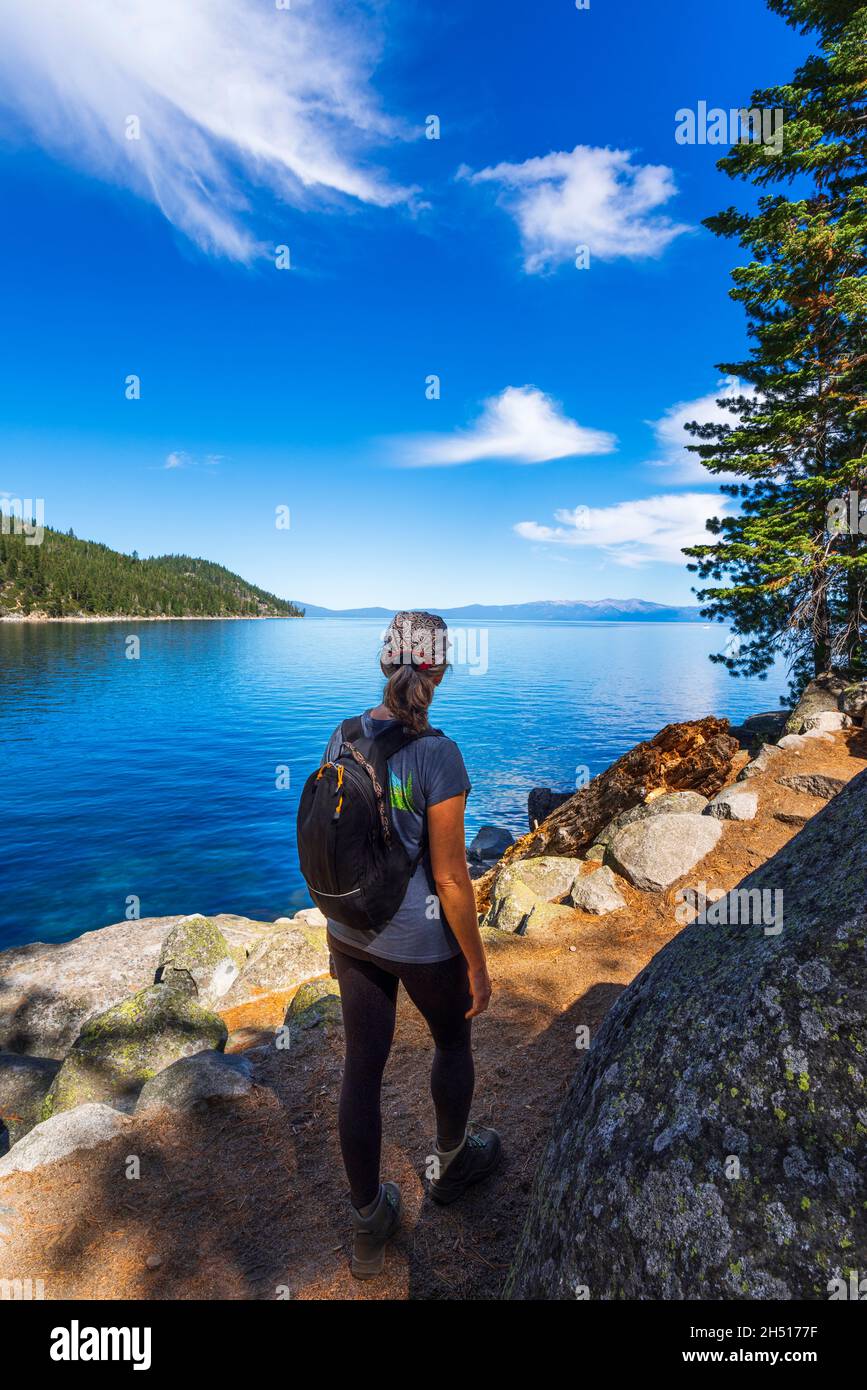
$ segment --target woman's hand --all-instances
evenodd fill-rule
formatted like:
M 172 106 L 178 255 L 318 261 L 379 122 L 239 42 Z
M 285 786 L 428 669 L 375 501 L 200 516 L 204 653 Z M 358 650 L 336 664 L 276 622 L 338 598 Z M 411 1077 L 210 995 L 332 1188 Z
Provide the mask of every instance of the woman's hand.
M 479 1015 L 487 1010 L 491 997 L 492 987 L 486 963 L 469 974 L 469 982 L 472 999 L 472 1008 L 466 1013 L 465 1017 L 470 1019 Z

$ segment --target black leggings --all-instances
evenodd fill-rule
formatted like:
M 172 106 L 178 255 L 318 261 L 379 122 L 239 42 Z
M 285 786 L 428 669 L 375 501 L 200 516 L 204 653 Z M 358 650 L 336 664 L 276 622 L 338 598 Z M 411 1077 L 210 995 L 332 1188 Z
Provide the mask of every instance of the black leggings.
M 436 1114 L 438 1142 L 443 1149 L 454 1148 L 463 1141 L 474 1088 L 474 1068 L 471 1044 L 471 1021 L 464 1017 L 471 1004 L 466 961 L 462 954 L 441 962 L 427 964 L 381 963 L 347 954 L 329 939 L 342 1002 L 346 1056 L 339 1108 L 340 1143 L 353 1204 L 358 1209 L 375 1201 L 380 1187 L 381 1119 L 380 1102 L 381 1082 L 394 1035 L 398 986 L 400 982 L 427 1022 L 435 1044 L 430 1086 Z

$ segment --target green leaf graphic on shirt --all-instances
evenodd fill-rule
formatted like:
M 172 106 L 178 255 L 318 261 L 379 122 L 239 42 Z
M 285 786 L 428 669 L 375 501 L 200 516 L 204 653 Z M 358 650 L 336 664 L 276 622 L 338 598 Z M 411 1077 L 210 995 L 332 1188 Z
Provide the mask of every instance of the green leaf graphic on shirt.
M 390 797 L 393 810 L 416 812 L 412 799 L 412 771 L 408 774 L 405 786 L 393 770 L 389 769 L 390 787 Z

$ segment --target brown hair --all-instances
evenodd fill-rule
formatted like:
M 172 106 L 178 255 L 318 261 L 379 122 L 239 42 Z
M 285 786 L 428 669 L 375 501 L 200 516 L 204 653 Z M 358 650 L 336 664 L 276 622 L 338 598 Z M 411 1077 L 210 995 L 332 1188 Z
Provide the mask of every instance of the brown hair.
M 409 611 L 396 614 L 385 634 L 380 659 L 381 670 L 387 678 L 382 701 L 395 718 L 416 733 L 424 733 L 429 727 L 428 713 L 436 688 L 447 668 L 447 627 L 442 617 L 424 612 Z

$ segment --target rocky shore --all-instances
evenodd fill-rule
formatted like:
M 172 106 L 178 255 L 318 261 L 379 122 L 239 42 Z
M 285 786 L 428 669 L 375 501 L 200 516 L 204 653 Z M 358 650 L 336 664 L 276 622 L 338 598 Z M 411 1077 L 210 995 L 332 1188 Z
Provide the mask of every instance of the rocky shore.
M 425 1035 L 403 1007 L 385 1097 L 388 1160 L 408 1190 L 408 1233 L 375 1297 L 511 1297 L 827 1298 L 826 1284 L 867 1259 L 867 1097 L 862 1056 L 867 1048 L 867 871 L 862 850 L 867 818 L 867 689 L 829 680 L 814 682 L 795 711 L 759 715 L 736 730 L 713 718 L 666 727 L 575 794 L 533 791 L 528 834 L 517 840 L 486 826 L 468 851 L 495 982 L 494 1008 L 477 1024 L 480 1118 L 503 1128 L 512 1166 L 501 1187 L 460 1215 L 462 1238 L 479 1258 L 458 1274 L 423 1199 L 418 1170 L 426 1136 Z M 343 1202 L 333 1114 L 340 1066 L 340 1006 L 319 913 L 310 909 L 274 923 L 199 914 L 115 924 L 60 945 L 34 944 L 0 954 L 0 1277 L 42 1279 L 49 1297 L 272 1297 L 285 1282 L 295 1297 L 358 1297 L 341 1260 Z M 148 1153 L 171 1179 L 131 1184 L 123 1178 L 124 1155 Z M 50 1235 L 65 1201 L 75 1247 Z M 283 1199 L 288 1191 L 308 1215 L 300 1235 Z M 217 1229 L 217 1209 L 244 1214 Z M 112 1246 L 108 1230 L 126 1231 L 122 1253 Z M 195 1271 L 181 1249 L 200 1251 Z M 227 1134 L 226 1154 L 208 1137 Z M 173 1231 L 159 1213 L 171 1204 Z

